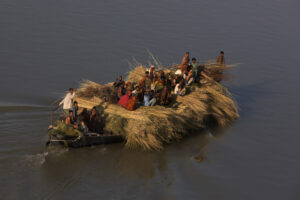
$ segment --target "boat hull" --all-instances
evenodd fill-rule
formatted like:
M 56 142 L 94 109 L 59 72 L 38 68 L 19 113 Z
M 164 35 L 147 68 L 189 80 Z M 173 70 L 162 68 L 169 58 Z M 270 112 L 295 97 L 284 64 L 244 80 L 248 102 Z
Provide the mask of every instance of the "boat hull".
M 118 135 L 106 135 L 93 134 L 89 135 L 85 135 L 80 137 L 74 138 L 66 137 L 58 135 L 50 137 L 48 142 L 46 144 L 47 146 L 52 145 L 62 145 L 66 147 L 77 148 L 88 146 L 99 145 L 116 143 L 120 143 L 124 141 L 123 137 Z

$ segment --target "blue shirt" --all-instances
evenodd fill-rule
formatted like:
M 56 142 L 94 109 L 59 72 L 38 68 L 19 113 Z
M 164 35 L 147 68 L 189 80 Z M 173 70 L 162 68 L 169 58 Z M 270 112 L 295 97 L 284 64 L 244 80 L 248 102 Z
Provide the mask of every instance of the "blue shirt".
M 145 106 L 149 106 L 150 96 L 150 94 L 149 93 L 145 93 L 144 98 L 144 104 Z

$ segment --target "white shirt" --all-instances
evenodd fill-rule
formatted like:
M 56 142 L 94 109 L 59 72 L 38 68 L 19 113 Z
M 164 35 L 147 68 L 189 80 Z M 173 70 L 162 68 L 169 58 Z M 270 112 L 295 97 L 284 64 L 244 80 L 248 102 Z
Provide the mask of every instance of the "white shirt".
M 180 95 L 180 87 L 179 89 L 180 84 L 178 84 L 180 83 L 176 84 L 174 91 L 174 92 L 176 95 Z
M 73 108 L 73 99 L 75 95 L 75 92 L 72 93 L 72 94 L 68 92 L 64 99 L 61 101 L 59 105 L 62 105 L 63 103 L 63 109 L 67 109 L 69 110 Z

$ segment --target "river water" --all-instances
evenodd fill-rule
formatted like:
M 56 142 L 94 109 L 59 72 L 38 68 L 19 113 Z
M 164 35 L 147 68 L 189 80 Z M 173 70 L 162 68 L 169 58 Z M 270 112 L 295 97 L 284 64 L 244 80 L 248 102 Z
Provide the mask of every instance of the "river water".
M 299 187 L 300 183 L 300 136 L 299 132 L 300 72 L 300 2 L 296 0 L 229 0 L 225 1 L 209 0 L 154 0 L 150 1 L 130 0 L 125 1 L 119 0 L 110 1 L 100 0 L 69 0 L 51 1 L 29 0 L 22 1 L 10 0 L 1 0 L 0 5 L 0 188 L 1 199 L 200 199 L 300 199 Z M 74 149 L 55 148 L 45 149 L 46 138 L 45 134 L 50 119 L 49 114 L 50 104 L 62 95 L 70 87 L 77 87 L 80 80 L 87 79 L 102 83 L 113 80 L 120 74 L 125 75 L 129 69 L 127 61 L 135 57 L 138 61 L 147 64 L 149 56 L 147 48 L 165 65 L 180 62 L 184 52 L 188 51 L 201 62 L 216 58 L 220 50 L 224 50 L 227 63 L 239 65 L 230 71 L 231 78 L 223 82 L 232 93 L 240 108 L 240 119 L 229 128 L 218 133 L 200 133 L 175 144 L 169 145 L 161 152 L 135 152 L 124 150 L 122 144 Z

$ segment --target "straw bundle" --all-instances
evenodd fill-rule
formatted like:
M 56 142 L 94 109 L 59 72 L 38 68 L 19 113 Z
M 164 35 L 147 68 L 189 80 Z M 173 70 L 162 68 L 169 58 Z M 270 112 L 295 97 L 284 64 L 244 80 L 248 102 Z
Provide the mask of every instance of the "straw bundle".
M 92 81 L 86 80 L 85 80 L 81 83 L 76 95 L 79 97 L 85 98 L 86 99 L 90 99 L 96 97 L 101 99 L 102 101 L 112 103 L 117 103 L 117 93 L 115 89 L 112 84 L 101 85 Z
M 67 125 L 62 121 L 58 120 L 57 122 L 57 126 L 54 128 L 49 130 L 47 133 L 49 136 L 53 136 L 57 134 L 63 135 L 66 136 L 73 137 L 82 136 L 82 134 L 79 130 L 75 129 L 72 127 L 68 125 Z

